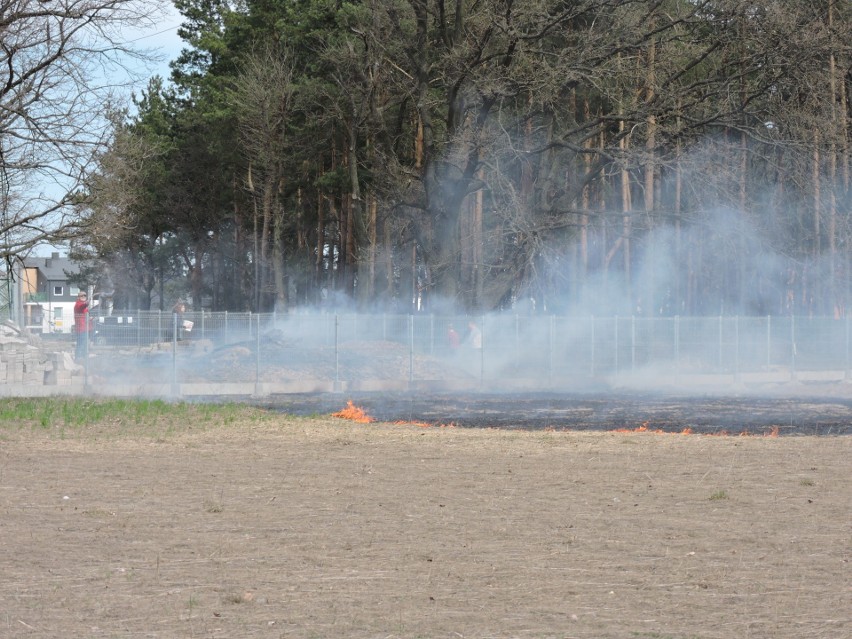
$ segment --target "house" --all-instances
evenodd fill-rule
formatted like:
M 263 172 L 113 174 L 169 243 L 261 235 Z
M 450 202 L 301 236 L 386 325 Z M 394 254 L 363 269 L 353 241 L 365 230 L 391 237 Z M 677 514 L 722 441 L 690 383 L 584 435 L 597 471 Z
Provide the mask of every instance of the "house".
M 24 260 L 19 276 L 20 289 L 23 314 L 22 320 L 25 327 L 35 333 L 71 333 L 74 327 L 74 306 L 80 287 L 69 282 L 67 273 L 76 273 L 80 267 L 66 257 L 60 257 L 59 252 L 53 252 L 50 257 L 31 257 Z

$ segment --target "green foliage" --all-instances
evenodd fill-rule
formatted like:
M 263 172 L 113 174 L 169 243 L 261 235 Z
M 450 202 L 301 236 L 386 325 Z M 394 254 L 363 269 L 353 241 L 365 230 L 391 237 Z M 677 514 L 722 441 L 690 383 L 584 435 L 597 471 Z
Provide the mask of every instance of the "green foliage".
M 149 434 L 161 437 L 191 430 L 204 430 L 209 428 L 229 426 L 237 422 L 261 422 L 270 417 L 262 411 L 238 404 L 204 404 L 141 399 L 99 399 L 95 400 L 78 398 L 15 398 L 0 400 L 0 431 L 12 431 L 20 429 L 38 429 L 65 437 L 73 433 L 83 436 L 95 436 L 100 432 L 106 432 L 111 436 Z
M 230 3 L 219 0 L 177 0 L 185 21 L 180 33 L 189 46 L 174 63 L 171 87 L 154 82 L 136 103 L 138 115 L 120 130 L 113 152 L 125 158 L 128 138 L 155 150 L 155 159 L 140 169 L 141 196 L 132 204 L 124 243 L 93 238 L 99 257 L 133 270 L 142 297 L 176 279 L 193 301 L 208 295 L 224 308 L 265 310 L 289 294 L 285 278 L 296 288 L 341 288 L 348 296 L 366 285 L 365 259 L 374 278 L 369 294 L 384 301 L 412 299 L 400 282 L 472 308 L 491 308 L 532 292 L 550 299 L 579 297 L 587 280 L 622 276 L 627 289 L 641 268 L 642 248 L 677 210 L 683 248 L 671 260 L 680 265 L 688 252 L 719 256 L 715 264 L 692 264 L 695 281 L 673 283 L 676 308 L 694 312 L 707 301 L 688 291 L 711 291 L 713 308 L 738 306 L 761 279 L 750 267 L 751 249 L 727 240 L 729 228 L 705 228 L 708 211 L 745 206 L 765 245 L 790 257 L 785 268 L 805 271 L 816 247 L 846 247 L 844 225 L 819 224 L 818 216 L 845 214 L 816 212 L 811 179 L 833 166 L 825 159 L 815 174 L 808 163 L 842 146 L 850 114 L 838 115 L 838 78 L 828 84 L 825 61 L 848 68 L 849 9 L 833 6 L 831 30 L 809 2 L 755 2 L 747 13 L 724 3 L 620 3 L 539 1 L 528 3 L 431 3 L 391 0 L 367 3 L 330 0 Z M 270 50 L 287 74 L 248 74 L 249 62 Z M 473 196 L 480 196 L 483 210 L 475 249 L 469 234 Z M 796 210 L 780 212 L 769 195 L 783 183 L 784 200 Z M 563 253 L 579 241 L 584 263 Z M 724 251 L 695 251 L 712 241 L 724 246 Z M 836 296 L 841 274 L 834 267 L 832 288 Z M 575 216 L 584 206 L 592 212 L 582 220 Z M 814 130 L 824 134 L 814 149 Z M 622 212 L 635 222 L 623 227 Z

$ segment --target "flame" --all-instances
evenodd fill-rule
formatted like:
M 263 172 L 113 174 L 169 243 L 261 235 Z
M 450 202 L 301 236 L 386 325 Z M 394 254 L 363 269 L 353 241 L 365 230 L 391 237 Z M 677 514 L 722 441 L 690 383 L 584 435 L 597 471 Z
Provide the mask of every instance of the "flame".
M 360 423 L 370 423 L 375 421 L 373 418 L 366 414 L 362 408 L 355 406 L 352 400 L 348 400 L 346 408 L 332 414 L 333 417 L 348 419 Z
M 432 424 L 424 422 L 405 421 L 400 420 L 393 422 L 396 425 L 408 425 L 417 426 L 423 428 L 428 428 L 432 426 Z
M 400 420 L 393 422 L 396 425 L 415 426 L 423 428 L 455 428 L 456 426 L 454 422 L 446 423 L 435 423 L 423 422 L 411 421 Z
M 684 435 L 701 434 L 694 431 L 692 427 L 686 427 L 677 432 L 673 431 L 665 431 L 661 429 L 653 429 L 649 427 L 649 422 L 646 421 L 634 428 L 621 428 L 613 429 L 607 432 L 622 434 L 644 433 L 657 434 L 679 434 Z M 775 438 L 780 436 L 780 426 L 773 426 L 771 430 L 762 434 L 763 437 Z M 727 430 L 721 430 L 716 432 L 704 433 L 705 436 L 724 437 L 732 436 L 731 432 Z M 736 434 L 740 437 L 745 437 L 762 436 L 760 435 L 755 435 L 745 430 Z
M 639 426 L 632 429 L 628 428 L 623 428 L 615 429 L 610 432 L 623 433 L 643 433 L 662 434 L 666 434 L 666 431 L 659 429 L 653 429 L 649 428 L 649 422 L 645 421 Z
M 613 429 L 608 432 L 622 434 L 645 433 L 662 435 L 669 434 L 691 435 L 697 433 L 690 427 L 686 427 L 678 432 L 670 432 L 658 428 L 654 429 L 649 426 L 649 422 L 645 421 L 641 425 L 634 428 L 623 428 Z M 360 423 L 370 423 L 376 421 L 373 417 L 369 416 L 362 408 L 355 406 L 352 400 L 348 400 L 346 408 L 332 414 L 333 417 L 346 419 Z M 456 428 L 456 424 L 452 422 L 448 423 L 434 423 L 410 421 L 395 421 L 395 425 L 409 425 L 424 428 Z M 780 436 L 780 426 L 773 426 L 770 431 L 764 433 L 762 437 L 776 438 Z M 714 433 L 705 433 L 706 436 L 728 437 L 732 434 L 725 429 Z M 745 430 L 737 434 L 741 437 L 752 437 L 752 434 Z M 556 430 L 553 426 L 547 426 L 544 431 L 552 432 Z M 562 432 L 571 432 L 568 430 L 562 429 Z

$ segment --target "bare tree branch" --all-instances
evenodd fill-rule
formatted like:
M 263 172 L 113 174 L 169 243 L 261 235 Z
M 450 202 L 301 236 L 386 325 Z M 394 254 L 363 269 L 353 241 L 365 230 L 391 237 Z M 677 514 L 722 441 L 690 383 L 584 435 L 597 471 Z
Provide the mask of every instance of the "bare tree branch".
M 109 140 L 111 127 L 105 115 L 123 97 L 119 92 L 135 79 L 133 63 L 150 59 L 150 52 L 135 49 L 122 38 L 123 30 L 155 25 L 158 13 L 157 4 L 133 0 L 0 0 L 0 259 L 24 254 L 42 242 L 61 242 L 76 236 L 77 227 L 74 204 L 78 202 L 84 180 L 93 167 L 95 158 Z

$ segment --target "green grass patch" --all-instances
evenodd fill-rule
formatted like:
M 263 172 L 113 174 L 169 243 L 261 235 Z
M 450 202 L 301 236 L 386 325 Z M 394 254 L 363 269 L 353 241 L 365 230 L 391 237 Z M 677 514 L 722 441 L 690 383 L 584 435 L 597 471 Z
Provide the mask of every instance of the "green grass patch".
M 234 403 L 195 403 L 140 399 L 40 398 L 0 398 L 0 434 L 23 430 L 43 431 L 60 439 L 77 435 L 104 436 L 150 435 L 160 439 L 183 432 L 199 431 L 241 423 L 260 422 L 273 419 L 272 414 L 258 408 Z
M 729 498 L 728 493 L 724 490 L 718 490 L 712 494 L 709 498 L 712 501 L 725 500 Z

